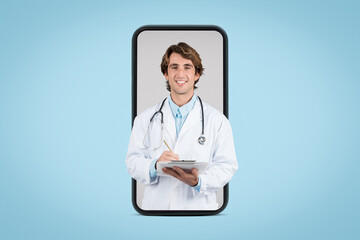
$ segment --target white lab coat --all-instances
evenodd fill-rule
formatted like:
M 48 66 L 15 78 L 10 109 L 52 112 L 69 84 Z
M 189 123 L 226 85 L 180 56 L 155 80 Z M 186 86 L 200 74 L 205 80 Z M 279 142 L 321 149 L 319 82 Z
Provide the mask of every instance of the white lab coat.
M 205 127 L 204 134 L 207 140 L 203 146 L 198 143 L 198 138 L 201 134 L 202 127 L 201 114 L 201 108 L 198 98 L 194 107 L 187 117 L 177 137 L 176 132 L 175 121 L 173 116 L 167 99 L 164 104 L 162 111 L 164 120 L 165 129 L 163 137 L 170 146 L 174 153 L 178 154 L 180 159 L 184 160 L 189 159 L 209 163 L 206 173 L 199 175 L 201 179 L 201 187 L 199 191 L 171 176 L 157 176 L 156 179 L 151 181 L 149 171 L 152 160 L 159 158 L 163 151 L 169 151 L 164 143 L 159 149 L 153 150 L 145 148 L 143 143 L 145 134 L 151 118 L 155 112 L 159 110 L 161 102 L 155 106 L 146 110 L 135 118 L 133 128 L 131 134 L 126 161 L 127 168 L 132 178 L 142 182 L 146 185 L 141 208 L 144 210 L 216 210 L 220 207 L 216 200 L 216 192 L 230 181 L 238 167 L 233 140 L 233 136 L 230 124 L 228 120 L 222 113 L 203 102 L 204 111 Z M 160 119 L 160 113 L 155 116 Z

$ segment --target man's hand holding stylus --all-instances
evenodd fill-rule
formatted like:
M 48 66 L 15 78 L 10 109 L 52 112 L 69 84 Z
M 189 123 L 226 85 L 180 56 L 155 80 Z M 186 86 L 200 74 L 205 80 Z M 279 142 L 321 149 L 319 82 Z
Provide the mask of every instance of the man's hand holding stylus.
M 157 161 L 155 165 L 156 170 L 157 168 L 157 164 L 158 162 L 175 160 L 179 160 L 179 155 L 174 153 L 171 151 L 164 151 Z

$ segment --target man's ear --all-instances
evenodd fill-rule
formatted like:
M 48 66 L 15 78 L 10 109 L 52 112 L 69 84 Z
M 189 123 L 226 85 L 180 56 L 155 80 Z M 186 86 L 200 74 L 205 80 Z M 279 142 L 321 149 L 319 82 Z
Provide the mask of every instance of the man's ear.
M 166 73 L 164 73 L 164 75 L 167 81 L 168 79 L 169 81 L 168 77 L 168 74 Z
M 197 81 L 198 80 L 200 76 L 199 73 L 196 73 L 195 76 L 195 81 Z

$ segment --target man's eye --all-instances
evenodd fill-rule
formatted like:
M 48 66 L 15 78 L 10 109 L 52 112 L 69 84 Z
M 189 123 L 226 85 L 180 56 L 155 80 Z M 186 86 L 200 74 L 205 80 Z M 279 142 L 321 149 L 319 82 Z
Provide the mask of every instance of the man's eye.
M 177 67 L 171 67 L 171 69 L 177 69 Z

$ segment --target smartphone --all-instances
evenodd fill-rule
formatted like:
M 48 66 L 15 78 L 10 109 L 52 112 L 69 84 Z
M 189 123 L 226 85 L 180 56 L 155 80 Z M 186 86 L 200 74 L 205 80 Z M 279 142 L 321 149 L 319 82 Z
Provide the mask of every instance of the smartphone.
M 185 42 L 195 49 L 200 55 L 205 71 L 197 85 L 195 92 L 203 101 L 208 103 L 221 112 L 228 118 L 228 39 L 224 30 L 218 26 L 208 25 L 147 25 L 139 28 L 134 32 L 132 40 L 132 125 L 136 116 L 150 107 L 155 105 L 169 95 L 169 91 L 165 88 L 165 79 L 163 74 L 160 70 L 160 64 L 167 48 L 171 45 L 181 42 Z M 182 209 L 172 210 L 153 208 L 155 209 L 146 209 L 142 208 L 144 197 L 144 193 L 145 185 L 139 181 L 132 179 L 132 202 L 136 211 L 144 215 L 213 215 L 219 213 L 224 210 L 228 202 L 229 190 L 229 185 L 227 184 L 216 192 L 216 197 L 217 207 L 210 209 Z

